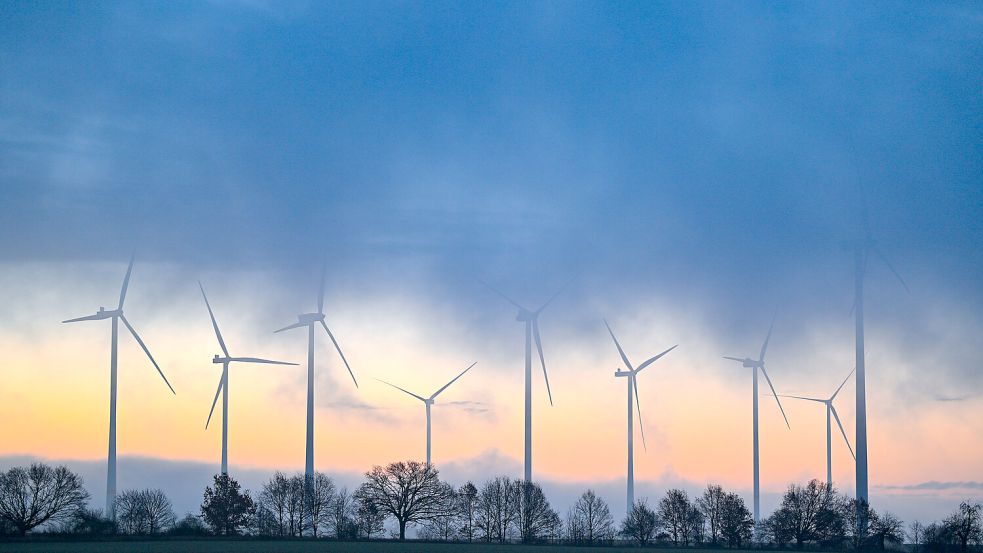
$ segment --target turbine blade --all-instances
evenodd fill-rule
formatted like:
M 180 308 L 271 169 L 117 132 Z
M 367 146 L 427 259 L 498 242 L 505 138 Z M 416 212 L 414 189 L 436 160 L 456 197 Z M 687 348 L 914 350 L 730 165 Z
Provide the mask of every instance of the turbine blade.
M 342 351 L 337 341 L 332 333 L 322 318 L 321 323 L 334 345 L 350 374 L 357 389 L 358 387 L 358 383 L 349 364 Z
M 855 371 L 855 367 L 847 376 L 841 384 L 830 398 L 830 401 L 834 400 L 835 398 L 847 382 L 852 375 L 853 375 Z
M 744 360 L 744 359 L 733 357 L 727 356 L 723 356 L 724 360 L 725 359 L 731 360 L 739 362 L 743 364 Z
M 906 292 L 910 294 L 910 290 L 904 279 L 902 278 L 900 274 L 890 262 L 884 253 L 880 249 L 874 246 L 872 248 L 874 252 L 890 270 L 898 280 L 904 288 Z
M 533 328 L 533 333 L 539 357 L 541 361 L 546 386 L 551 407 L 553 404 L 547 371 L 541 341 L 538 323 L 538 318 L 534 318 L 532 322 Z
M 846 434 L 843 426 L 834 407 L 830 404 L 829 406 L 831 411 L 845 441 L 854 459 L 856 459 L 856 456 L 851 446 L 848 438 Z
M 633 386 L 635 397 L 636 408 L 638 416 L 639 426 L 643 444 L 643 449 L 647 452 L 647 445 L 644 430 L 644 426 L 642 417 L 640 409 L 640 403 L 637 380 L 634 372 L 630 377 L 633 381 Z
M 775 319 L 776 314 L 777 316 L 777 310 L 773 317 L 765 340 L 760 351 L 758 362 L 763 362 L 769 343 L 772 333 L 774 325 Z
M 103 318 L 97 314 L 86 316 L 71 319 L 62 321 L 62 323 L 70 323 L 84 321 L 95 320 L 99 320 Z
M 826 402 L 825 400 L 814 398 L 799 396 L 789 395 L 783 394 L 779 394 L 778 397 L 790 398 L 809 401 L 817 402 L 825 404 Z
M 220 393 L 224 387 L 226 366 L 223 367 L 223 372 L 220 378 L 219 384 L 206 422 L 205 429 L 207 430 L 214 412 L 215 407 Z
M 229 352 L 221 334 L 206 294 L 200 281 L 198 283 L 204 299 L 216 337 L 223 352 L 226 357 L 230 356 Z
M 447 388 L 467 372 L 474 366 L 477 364 L 474 362 L 463 371 L 442 387 L 430 396 L 431 400 L 435 398 L 443 391 Z
M 607 321 L 603 319 L 603 321 L 609 332 L 612 338 L 623 361 L 627 367 L 629 371 L 634 371 L 634 369 L 623 350 L 613 332 Z
M 640 365 L 635 371 L 637 373 L 665 355 L 670 352 L 678 346 L 678 344 L 647 360 Z
M 528 311 L 528 310 L 506 295 L 502 292 L 481 279 L 478 279 L 479 282 L 504 299 L 519 309 L 524 311 Z
M 251 363 L 284 365 L 295 366 L 298 364 L 296 363 L 286 362 L 250 357 L 238 357 L 234 358 L 230 358 L 230 361 Z
M 172 392 L 172 393 L 176 395 L 176 393 L 152 355 L 142 339 L 124 316 L 120 314 L 120 318 L 124 324 L 136 340 L 148 357 L 165 383 Z
M 378 381 L 388 385 L 409 395 L 426 403 L 427 399 L 420 396 L 409 391 L 405 389 L 388 382 L 381 379 L 376 378 L 374 379 Z
M 774 396 L 782 414 L 788 428 L 790 429 L 790 425 L 786 415 L 773 385 L 769 377 L 765 368 L 761 366 L 761 370 Z
M 117 309 L 122 309 L 124 302 L 128 286 L 129 281 L 131 274 L 134 261 L 135 254 L 136 253 L 132 254 L 129 262 L 127 271 L 124 278 L 122 285 L 119 299 L 119 303 Z
M 307 323 L 304 323 L 298 322 L 279 329 L 274 331 L 274 333 L 278 333 L 286 330 L 303 327 L 307 326 Z
M 319 289 L 317 303 L 317 313 L 322 314 L 323 310 L 325 291 L 325 284 L 326 276 L 327 262 L 326 257 L 322 265 L 322 269 Z
M 558 296 L 572 283 L 573 279 L 570 279 L 556 292 L 539 308 L 535 312 L 536 316 L 537 315 L 542 312 L 546 307 L 552 303 L 557 296 Z

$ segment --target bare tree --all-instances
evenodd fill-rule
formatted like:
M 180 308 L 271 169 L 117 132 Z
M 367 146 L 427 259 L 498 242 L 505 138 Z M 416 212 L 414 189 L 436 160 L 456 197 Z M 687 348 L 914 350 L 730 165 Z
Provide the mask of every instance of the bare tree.
M 292 535 L 288 518 L 288 510 L 291 499 L 291 483 L 283 472 L 277 471 L 263 486 L 258 498 L 261 505 L 269 512 L 274 524 L 273 535 L 281 536 Z
M 330 511 L 336 488 L 331 478 L 321 472 L 315 472 L 312 478 L 311 484 L 307 494 L 304 511 L 307 515 L 307 525 L 310 529 L 314 537 L 318 537 L 320 532 L 328 523 L 330 516 Z
M 735 493 L 723 493 L 717 506 L 718 529 L 720 537 L 731 547 L 740 547 L 751 540 L 754 523 L 752 516 L 742 497 Z
M 121 531 L 125 533 L 136 534 L 157 534 L 172 527 L 176 518 L 171 502 L 163 491 L 159 489 L 147 489 L 143 490 L 125 490 L 116 498 L 116 506 L 117 522 Z
M 842 504 L 835 490 L 826 483 L 814 479 L 805 486 L 790 485 L 783 497 L 781 505 L 772 516 L 773 522 L 778 524 L 777 530 L 783 536 L 788 533 L 800 548 L 806 542 L 827 540 L 831 535 L 840 534 L 843 518 L 841 514 Z
M 429 521 L 425 523 L 422 535 L 427 539 L 443 541 L 449 541 L 454 539 L 458 536 L 460 521 L 462 514 L 460 501 L 455 490 L 450 489 L 448 499 L 448 508 L 445 512 L 438 515 Z
M 483 541 L 496 541 L 505 542 L 518 524 L 522 489 L 522 482 L 505 477 L 498 477 L 485 483 L 482 488 L 479 499 L 479 506 L 476 526 L 479 531 Z
M 33 463 L 28 467 L 14 467 L 0 475 L 0 519 L 7 521 L 19 535 L 23 536 L 29 531 L 45 523 L 60 523 L 70 520 L 80 510 L 85 508 L 90 495 L 83 487 L 82 478 L 64 466 L 53 467 L 42 463 Z
M 613 532 L 614 521 L 607 503 L 588 488 L 580 497 L 571 508 L 568 517 L 568 533 L 573 540 L 580 543 L 593 544 L 611 539 Z
M 391 463 L 385 467 L 377 466 L 365 474 L 367 481 L 360 486 L 357 495 L 360 500 L 373 504 L 382 512 L 388 513 L 396 519 L 399 529 L 399 540 L 405 540 L 406 524 L 431 521 L 452 509 L 451 500 L 454 490 L 447 484 L 440 481 L 437 469 L 432 465 L 415 461 Z
M 899 544 L 904 542 L 905 535 L 904 528 L 904 522 L 890 512 L 886 512 L 882 515 L 878 516 L 872 525 L 871 533 L 877 541 L 877 545 L 879 549 L 884 550 L 887 543 Z
M 658 507 L 658 515 L 671 539 L 675 545 L 687 544 L 689 540 L 690 520 L 693 508 L 685 491 L 678 489 L 670 489 L 660 501 Z
M 908 536 L 916 551 L 920 548 L 924 533 L 924 527 L 921 522 L 916 520 L 911 523 L 909 527 Z
M 116 496 L 115 505 L 115 510 L 119 531 L 126 534 L 145 534 L 147 531 L 142 506 L 142 500 L 140 492 L 136 490 L 125 490 Z
M 330 512 L 330 523 L 335 537 L 340 540 L 357 538 L 358 531 L 356 520 L 357 513 L 354 498 L 349 492 L 347 488 L 341 488 L 335 495 Z
M 386 518 L 386 514 L 380 511 L 376 505 L 370 502 L 362 501 L 358 501 L 355 513 L 355 523 L 358 535 L 367 539 L 371 539 L 374 535 L 383 533 L 384 528 L 384 523 Z
M 720 485 L 714 484 L 708 484 L 701 497 L 696 500 L 697 507 L 700 509 L 709 528 L 709 539 L 710 543 L 717 544 L 720 537 L 720 518 L 721 506 L 725 497 L 725 493 Z
M 521 538 L 524 543 L 538 542 L 554 533 L 559 521 L 559 516 L 552 508 L 541 487 L 537 484 L 529 482 L 517 482 L 517 486 L 522 490 L 520 494 L 519 525 Z
M 662 525 L 657 515 L 647 504 L 646 500 L 637 500 L 622 522 L 620 533 L 623 537 L 635 541 L 639 546 L 644 547 L 650 543 L 655 537 Z
M 296 474 L 287 480 L 287 529 L 290 536 L 302 536 L 305 530 L 304 509 L 305 482 L 303 474 Z
M 457 498 L 458 510 L 460 514 L 460 527 L 459 532 L 462 538 L 471 543 L 475 536 L 475 530 L 479 508 L 479 496 L 477 488 L 473 483 L 469 481 L 458 489 L 456 496 Z
M 983 514 L 983 505 L 976 503 L 962 502 L 957 511 L 945 519 L 943 525 L 949 534 L 953 536 L 961 551 L 966 552 L 969 544 L 983 542 L 983 522 L 980 515 Z

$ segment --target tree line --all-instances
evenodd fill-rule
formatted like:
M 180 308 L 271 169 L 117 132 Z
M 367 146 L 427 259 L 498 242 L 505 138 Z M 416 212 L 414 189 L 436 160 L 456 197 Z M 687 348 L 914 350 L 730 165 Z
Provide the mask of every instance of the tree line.
M 469 481 L 457 488 L 442 480 L 436 467 L 414 460 L 373 467 L 356 489 L 339 488 L 329 476 L 317 472 L 310 478 L 277 472 L 253 494 L 228 475 L 216 475 L 204 491 L 199 512 L 178 519 L 166 494 L 160 489 L 124 490 L 116 499 L 116 520 L 106 520 L 100 511 L 87 508 L 90 497 L 80 477 L 66 467 L 37 463 L 0 472 L 0 536 L 45 532 L 84 536 L 131 535 L 308 537 L 344 540 L 406 539 L 408 528 L 415 528 L 418 538 L 435 541 L 506 543 L 560 543 L 602 546 L 630 542 L 637 545 L 708 546 L 735 548 L 758 546 L 836 549 L 883 549 L 905 542 L 924 552 L 965 551 L 983 544 L 983 505 L 966 501 L 945 519 L 925 525 L 916 521 L 907 526 L 890 512 L 881 513 L 817 480 L 788 487 L 777 510 L 756 526 L 742 496 L 711 483 L 693 499 L 685 490 L 671 489 L 651 505 L 647 498 L 637 501 L 622 520 L 616 523 L 606 502 L 588 488 L 562 516 L 554 509 L 539 485 L 504 476 L 493 478 L 479 485 Z

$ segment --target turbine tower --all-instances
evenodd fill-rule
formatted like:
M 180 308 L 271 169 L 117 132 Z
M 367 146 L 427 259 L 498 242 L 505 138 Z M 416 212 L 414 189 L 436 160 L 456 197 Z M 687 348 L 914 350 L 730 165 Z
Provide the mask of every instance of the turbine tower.
M 306 327 L 308 332 L 308 353 L 306 437 L 305 472 L 305 485 L 309 495 L 313 483 L 314 471 L 314 369 L 315 343 L 315 328 L 319 324 L 323 327 L 349 372 L 357 389 L 357 381 L 338 343 L 325 321 L 325 316 L 323 310 L 326 273 L 326 263 L 322 268 L 321 278 L 316 307 L 316 312 L 299 314 L 297 323 L 292 324 L 275 331 L 277 333 L 296 328 Z
M 729 357 L 725 356 L 724 358 L 742 363 L 744 368 L 752 368 L 753 430 L 753 512 L 755 525 L 760 522 L 760 489 L 759 466 L 759 441 L 758 418 L 758 370 L 763 374 L 787 425 L 790 429 L 788 421 L 777 394 L 765 368 L 765 356 L 774 325 L 773 319 L 764 342 L 761 348 L 758 359 Z
M 911 292 L 901 276 L 878 247 L 871 232 L 865 195 L 861 186 L 861 237 L 848 246 L 853 251 L 854 263 L 854 283 L 855 291 L 853 308 L 855 319 L 856 417 L 856 494 L 858 500 L 869 502 L 869 494 L 866 399 L 866 389 L 864 319 L 864 283 L 868 258 L 871 252 L 877 255 L 898 280 L 906 291 Z M 858 524 L 865 525 L 865 521 L 858 520 Z
M 827 486 L 832 488 L 832 461 L 831 444 L 832 440 L 831 425 L 831 416 L 834 418 L 840 430 L 846 444 L 850 451 L 851 455 L 856 459 L 855 455 L 836 410 L 833 402 L 854 371 L 851 371 L 834 393 L 827 399 L 816 398 L 788 395 L 783 395 L 780 397 L 786 397 L 808 401 L 817 402 L 825 405 L 826 409 L 826 442 L 827 450 L 826 454 L 827 462 Z
M 116 476 L 117 469 L 116 426 L 117 384 L 118 323 L 121 321 L 146 354 L 172 393 L 176 393 L 152 355 L 144 342 L 124 315 L 123 306 L 134 261 L 132 255 L 121 288 L 117 309 L 107 310 L 102 306 L 95 314 L 62 321 L 64 323 L 70 323 L 84 321 L 111 319 L 110 387 L 109 439 L 107 465 L 106 513 L 110 520 L 115 520 Z
M 457 380 L 472 368 L 477 363 L 475 362 L 427 398 L 422 397 L 396 385 L 380 379 L 376 379 L 421 401 L 425 404 L 426 412 L 426 461 L 427 465 L 431 465 L 431 407 L 435 402 L 435 398 Z
M 487 283 L 482 283 L 518 309 L 516 320 L 525 324 L 525 361 L 524 384 L 524 480 L 526 484 L 532 483 L 532 348 L 532 342 L 534 339 L 543 370 L 544 378 L 550 403 L 553 404 L 541 341 L 539 329 L 538 318 L 544 309 L 562 292 L 563 287 L 553 295 L 540 307 L 534 311 L 529 310 Z
M 221 474 L 228 475 L 228 410 L 229 364 L 235 362 L 286 365 L 296 366 L 296 363 L 291 363 L 251 357 L 232 357 L 229 352 L 222 336 L 202 285 L 199 280 L 199 286 L 201 290 L 217 340 L 224 356 L 214 355 L 212 362 L 216 364 L 222 364 L 223 369 L 205 427 L 207 430 L 220 394 L 222 394 L 223 405 L 222 410 L 223 423 L 222 432 Z
M 633 454 L 633 395 L 638 413 L 639 427 L 643 443 L 643 447 L 647 450 L 640 408 L 640 400 L 638 399 L 637 374 L 650 365 L 677 347 L 678 344 L 643 362 L 637 368 L 633 367 L 606 320 L 603 321 L 616 346 L 620 357 L 627 367 L 626 371 L 618 370 L 614 373 L 616 377 L 625 377 L 627 381 L 627 494 L 627 512 L 631 512 L 634 502 L 634 477 Z

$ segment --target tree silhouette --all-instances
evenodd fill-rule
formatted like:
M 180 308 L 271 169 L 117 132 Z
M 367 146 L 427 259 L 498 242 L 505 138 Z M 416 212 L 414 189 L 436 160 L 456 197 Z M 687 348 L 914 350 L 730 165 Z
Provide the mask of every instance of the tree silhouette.
M 236 535 L 249 524 L 251 518 L 255 511 L 254 503 L 248 493 L 241 490 L 240 484 L 227 474 L 214 475 L 213 486 L 206 487 L 201 508 L 202 518 L 215 534 L 228 536 Z
M 631 510 L 627 514 L 621 525 L 620 534 L 626 538 L 635 541 L 639 546 L 644 547 L 650 543 L 655 537 L 661 526 L 661 524 L 656 513 L 649 507 L 644 499 L 636 501 Z
M 477 520 L 479 508 L 479 496 L 477 488 L 473 483 L 469 481 L 458 489 L 456 496 L 457 500 L 457 508 L 460 518 L 460 532 L 461 537 L 471 543 L 475 536 L 475 528 Z
M 610 539 L 612 535 L 614 522 L 607 504 L 604 500 L 597 496 L 593 490 L 587 489 L 570 509 L 568 517 L 568 534 L 573 541 L 592 545 L 600 541 L 605 541 Z
M 751 540 L 754 523 L 751 512 L 747 507 L 742 497 L 735 493 L 724 493 L 720 499 L 718 521 L 720 536 L 731 547 L 740 547 Z
M 29 531 L 43 524 L 69 521 L 81 510 L 85 508 L 89 498 L 88 492 L 84 489 L 81 477 L 64 466 L 52 467 L 42 463 L 33 463 L 28 467 L 15 467 L 0 474 L 0 518 L 8 522 L 19 535 L 23 536 Z
M 559 516 L 552 508 L 541 487 L 537 484 L 529 482 L 517 482 L 517 486 L 521 487 L 519 515 L 519 525 L 521 538 L 524 543 L 530 543 L 539 541 L 555 533 L 560 521 Z
M 125 533 L 134 534 L 158 534 L 171 527 L 174 523 L 176 518 L 170 501 L 161 489 L 147 489 L 145 490 L 124 490 L 116 499 L 116 512 L 119 529 Z
M 415 461 L 391 463 L 385 467 L 377 466 L 365 474 L 366 480 L 360 487 L 356 493 L 360 502 L 367 502 L 373 505 L 381 512 L 387 513 L 396 519 L 399 529 L 399 540 L 405 540 L 406 524 L 430 521 L 445 514 L 453 508 L 452 504 L 453 489 L 447 484 L 441 481 L 437 469 L 432 465 Z
M 721 505 L 724 500 L 725 494 L 721 486 L 716 484 L 708 484 L 701 497 L 696 500 L 696 504 L 702 513 L 709 529 L 709 539 L 710 543 L 717 544 L 720 536 L 720 519 Z

